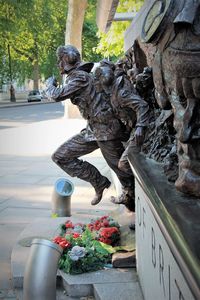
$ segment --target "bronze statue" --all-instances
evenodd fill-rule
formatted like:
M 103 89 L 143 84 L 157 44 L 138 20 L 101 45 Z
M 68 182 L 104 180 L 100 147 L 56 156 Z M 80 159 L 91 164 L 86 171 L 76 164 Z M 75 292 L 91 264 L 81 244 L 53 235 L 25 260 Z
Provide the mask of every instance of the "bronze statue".
M 95 77 L 100 86 L 98 89 L 106 101 L 110 101 L 114 110 L 114 112 L 117 117 L 124 125 L 124 138 L 115 136 L 117 140 L 121 140 L 122 144 L 126 142 L 126 148 L 119 157 L 118 166 L 119 169 L 129 174 L 130 178 L 132 182 L 132 186 L 128 187 L 122 186 L 122 195 L 117 199 L 113 197 L 111 202 L 127 204 L 131 202 L 131 199 L 135 199 L 135 194 L 134 190 L 135 186 L 134 178 L 127 159 L 127 152 L 130 147 L 134 148 L 134 151 L 140 151 L 140 148 L 144 139 L 145 130 L 148 124 L 148 118 L 149 106 L 139 95 L 124 72 L 120 61 L 115 65 L 108 61 L 103 60 L 95 72 Z
M 124 150 L 122 140 L 125 139 L 124 124 L 115 116 L 110 100 L 110 95 L 106 98 L 104 93 L 100 92 L 96 87 L 93 76 L 89 74 L 93 66 L 93 63 L 83 63 L 80 58 L 80 54 L 75 47 L 70 45 L 66 46 L 60 46 L 57 50 L 58 61 L 61 74 L 67 74 L 66 84 L 62 87 L 57 86 L 54 78 L 48 79 L 46 93 L 48 97 L 56 101 L 61 101 L 69 98 L 73 104 L 78 106 L 79 110 L 83 117 L 88 123 L 88 127 L 61 145 L 52 156 L 53 161 L 59 165 L 66 173 L 73 177 L 75 176 L 91 183 L 95 190 L 96 194 L 91 204 L 96 206 L 101 200 L 103 191 L 110 186 L 110 182 L 106 177 L 102 176 L 97 168 L 85 161 L 78 158 L 99 148 L 108 164 L 116 174 L 125 190 L 132 191 L 128 195 L 130 202 L 128 205 L 131 210 L 134 210 L 134 178 L 131 171 L 127 172 L 119 169 L 118 162 Z M 124 193 L 123 197 L 128 197 Z
M 156 93 L 155 93 L 157 101 L 161 108 L 166 109 L 171 107 L 174 114 L 174 127 L 176 131 L 179 166 L 179 173 L 175 185 L 179 191 L 198 197 L 200 197 L 200 103 L 200 7 L 200 1 L 194 0 L 164 0 L 160 1 L 154 1 L 148 12 L 143 25 L 142 38 L 144 42 L 154 44 L 157 49 L 152 67 Z

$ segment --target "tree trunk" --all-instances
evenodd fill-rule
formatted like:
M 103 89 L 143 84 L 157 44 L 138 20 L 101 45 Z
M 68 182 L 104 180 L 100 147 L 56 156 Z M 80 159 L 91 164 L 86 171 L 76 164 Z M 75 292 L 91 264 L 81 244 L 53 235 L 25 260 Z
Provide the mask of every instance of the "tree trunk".
M 87 7 L 87 0 L 68 0 L 68 13 L 66 23 L 65 42 L 66 46 L 67 44 L 71 44 L 75 46 L 80 52 L 81 54 L 82 50 L 82 31 L 84 19 L 85 12 Z
M 37 59 L 35 62 L 34 60 L 33 71 L 33 88 L 34 90 L 38 90 L 39 88 L 39 67 Z
M 84 18 L 85 13 L 87 6 L 87 0 L 68 0 L 68 11 L 66 23 L 65 41 L 65 45 L 66 45 L 70 44 L 74 46 L 78 49 L 81 54 L 82 52 L 82 33 Z M 65 117 L 79 118 L 81 117 L 77 107 L 67 100 L 66 102 L 65 100 Z
M 12 83 L 13 80 L 12 75 L 12 71 L 11 56 L 10 50 L 10 46 L 8 43 L 8 55 L 9 65 L 9 69 L 10 85 L 10 101 L 12 102 L 16 102 L 15 91 L 14 87 Z
M 15 90 L 13 85 L 11 83 L 10 90 L 10 101 L 12 102 L 16 102 Z

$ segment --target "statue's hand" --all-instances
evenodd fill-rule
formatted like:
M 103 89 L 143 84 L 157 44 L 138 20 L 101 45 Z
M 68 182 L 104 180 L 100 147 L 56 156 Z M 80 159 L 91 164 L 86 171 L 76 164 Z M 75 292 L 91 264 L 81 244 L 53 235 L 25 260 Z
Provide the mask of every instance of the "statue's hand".
M 49 77 L 46 81 L 46 86 L 49 87 L 47 86 L 52 86 L 52 85 L 56 87 L 57 87 L 58 83 L 57 79 L 53 76 L 51 77 Z
M 136 144 L 137 146 L 141 146 L 144 140 L 144 135 L 145 137 L 144 132 L 144 127 L 137 127 L 135 131 L 135 138 Z

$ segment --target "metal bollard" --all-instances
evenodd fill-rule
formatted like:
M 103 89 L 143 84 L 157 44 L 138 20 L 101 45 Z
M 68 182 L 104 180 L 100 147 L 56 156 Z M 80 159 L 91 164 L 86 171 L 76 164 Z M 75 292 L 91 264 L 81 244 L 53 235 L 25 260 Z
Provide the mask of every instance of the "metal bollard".
M 72 182 L 69 179 L 65 178 L 61 178 L 56 181 L 54 189 L 52 196 L 52 213 L 57 214 L 58 217 L 67 217 L 71 216 L 71 196 L 74 190 L 74 186 Z
M 63 251 L 63 249 L 58 245 L 48 240 L 40 239 L 34 239 L 32 242 L 28 259 L 25 269 L 24 279 L 23 286 L 23 300 L 56 300 L 56 278 L 59 260 Z

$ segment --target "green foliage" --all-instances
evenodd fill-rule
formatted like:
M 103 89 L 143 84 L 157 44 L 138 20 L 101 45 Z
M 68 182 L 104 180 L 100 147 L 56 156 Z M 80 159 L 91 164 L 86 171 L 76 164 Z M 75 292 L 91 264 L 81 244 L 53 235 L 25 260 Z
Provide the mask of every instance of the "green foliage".
M 98 32 L 98 36 L 100 40 L 100 41 L 95 49 L 96 53 L 101 54 L 105 57 L 111 57 L 111 56 L 116 59 L 123 55 L 124 53 L 124 48 L 123 50 L 124 42 L 124 34 L 126 30 L 130 25 L 131 21 L 123 21 L 119 22 L 113 22 L 110 29 L 108 33 Z M 144 0 L 120 0 L 118 5 L 117 12 L 136 12 L 140 9 L 144 2 Z
M 8 44 L 10 47 L 12 74 L 13 79 L 21 83 L 27 78 L 34 79 L 33 67 L 37 63 L 39 70 L 40 78 L 44 79 L 52 75 L 58 76 L 58 69 L 56 63 L 56 57 L 55 52 L 58 46 L 64 44 L 65 29 L 67 13 L 67 0 L 62 0 L 58 2 L 53 0 L 0 0 L 0 28 L 1 32 L 0 41 L 0 59 L 1 63 L 0 76 L 0 84 L 10 81 L 10 75 L 8 49 Z M 83 31 L 83 60 L 88 61 L 98 61 L 102 59 L 102 55 L 96 53 L 93 49 L 97 44 L 99 39 L 96 35 L 97 29 L 95 16 L 96 10 L 96 0 L 88 0 L 88 7 L 86 13 Z
M 55 52 L 58 46 L 64 44 L 64 40 L 67 11 L 67 0 L 62 0 L 58 1 L 52 0 L 0 0 L 0 28 L 1 32 L 0 39 L 0 60 L 1 64 L 0 73 L 0 84 L 10 81 L 11 77 L 9 65 L 8 44 L 10 48 L 12 78 L 22 84 L 26 78 L 34 79 L 34 75 L 33 68 L 37 65 L 41 80 L 53 75 L 58 76 L 58 69 L 56 65 L 56 59 Z M 83 30 L 83 48 L 82 52 L 83 56 L 83 60 L 96 62 L 105 57 L 114 58 L 123 55 L 123 35 L 126 28 L 131 23 L 127 22 L 113 22 L 112 28 L 107 35 L 100 33 L 97 36 L 96 15 L 96 10 L 97 0 L 88 0 L 88 6 L 86 12 Z M 139 9 L 143 1 L 131 0 L 120 0 L 119 12 L 130 11 Z
M 90 250 L 85 257 L 80 260 L 76 261 L 73 261 L 69 259 L 69 253 L 65 254 L 65 256 L 59 263 L 59 268 L 63 270 L 65 272 L 73 275 L 88 272 L 95 271 L 101 269 L 102 269 L 106 262 L 106 261 L 102 256 L 97 253 L 94 256 L 94 251 L 92 251 Z
M 96 33 L 97 33 L 98 29 L 96 23 L 96 7 L 97 1 L 95 0 L 88 0 L 88 6 L 86 11 L 85 18 L 83 26 L 82 47 L 82 52 L 83 60 L 92 62 L 90 61 L 96 62 L 100 61 L 103 57 L 102 55 L 95 52 L 95 48 L 99 42 L 99 38 Z
M 0 23 L 0 27 L 2 34 L 0 38 L 0 46 L 2 50 L 0 53 L 0 60 L 4 62 L 3 68 L 1 71 L 1 77 L 8 78 L 8 60 L 9 60 L 7 48 L 10 44 L 10 49 L 13 78 L 23 82 L 25 78 L 33 78 L 33 67 L 36 63 L 39 67 L 40 77 L 47 77 L 57 72 L 55 53 L 56 48 L 59 44 L 63 44 L 65 27 L 66 11 L 66 1 L 60 1 L 58 5 L 54 0 L 22 0 L 14 1 L 1 0 Z
M 118 241 L 120 236 L 119 225 L 112 217 L 107 216 L 103 216 L 92 220 L 88 224 L 84 224 L 80 223 L 74 224 L 69 220 L 59 226 L 60 228 L 60 235 L 55 237 L 52 241 L 57 244 L 63 248 L 63 253 L 59 261 L 59 268 L 65 272 L 71 274 L 78 274 L 86 272 L 98 270 L 111 263 L 111 255 L 116 252 L 114 245 L 116 245 Z M 117 240 L 114 236 L 116 232 L 119 235 Z M 102 243 L 102 238 L 105 240 Z
M 110 250 L 112 247 L 108 245 L 108 250 L 103 244 L 96 240 L 94 240 L 94 236 L 92 232 L 87 228 L 86 228 L 81 237 L 74 239 L 71 235 L 67 235 L 66 238 L 70 243 L 73 250 L 74 246 L 84 247 L 85 255 L 77 260 L 72 260 L 70 256 L 71 251 L 69 250 L 63 253 L 59 262 L 59 268 L 65 272 L 71 274 L 79 274 L 92 271 L 98 270 L 103 268 L 103 266 L 111 260 L 111 254 Z

